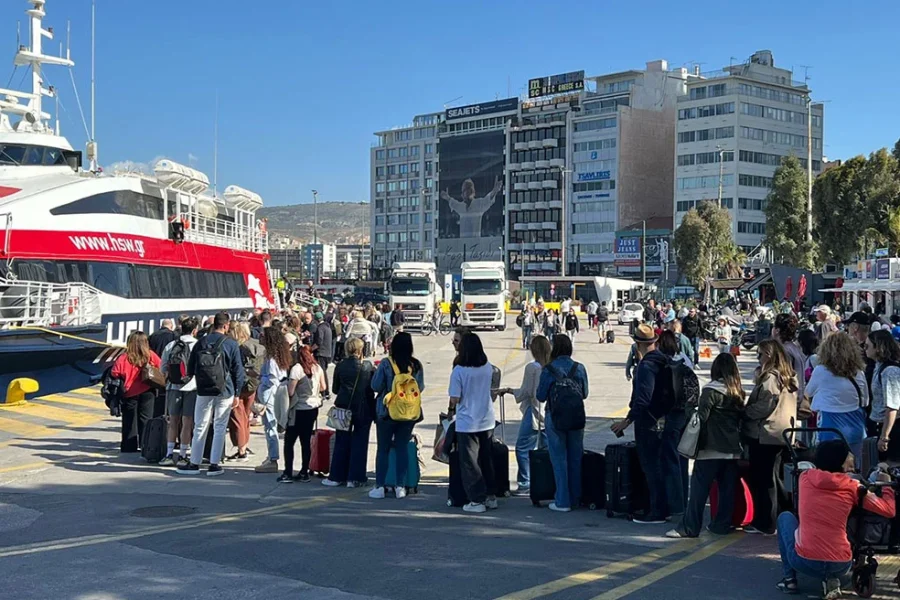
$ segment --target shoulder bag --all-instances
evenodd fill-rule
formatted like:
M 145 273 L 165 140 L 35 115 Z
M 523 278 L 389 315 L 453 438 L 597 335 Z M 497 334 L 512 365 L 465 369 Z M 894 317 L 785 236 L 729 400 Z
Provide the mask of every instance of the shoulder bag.
M 692 410 L 692 414 L 678 444 L 677 451 L 683 456 L 690 459 L 696 459 L 699 452 L 699 443 L 702 426 L 699 416 L 699 408 Z
M 352 417 L 352 410 L 349 408 L 340 408 L 336 406 L 332 406 L 327 413 L 326 425 L 337 431 L 349 431 L 351 427 Z M 361 364 L 357 370 L 356 377 L 349 400 L 349 404 L 352 405 L 359 378 L 363 365 Z
M 160 370 L 150 362 L 147 362 L 141 370 L 141 380 L 153 387 L 159 389 L 164 389 L 166 386 L 166 379 Z

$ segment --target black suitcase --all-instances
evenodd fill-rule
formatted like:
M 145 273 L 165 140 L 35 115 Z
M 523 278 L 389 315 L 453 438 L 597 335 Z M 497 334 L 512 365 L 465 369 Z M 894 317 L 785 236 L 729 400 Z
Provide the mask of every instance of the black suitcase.
M 615 331 L 611 329 L 608 329 L 606 333 L 606 342 L 609 343 L 614 343 L 615 341 Z
M 860 469 L 860 473 L 864 478 L 868 478 L 872 470 L 876 469 L 879 462 L 878 437 L 869 437 L 864 439 L 862 446 L 862 452 Z
M 602 453 L 588 451 L 584 451 L 582 459 L 582 493 L 581 504 L 592 510 L 603 508 L 606 500 L 605 495 L 606 462 L 605 457 Z
M 611 518 L 618 515 L 629 515 L 640 511 L 649 509 L 649 494 L 644 474 L 640 466 L 635 443 L 631 442 L 607 445 L 605 456 L 605 504 L 607 511 L 607 516 Z
M 540 508 L 542 501 L 553 501 L 556 489 L 555 482 L 555 478 L 548 450 L 545 448 L 529 451 L 530 471 L 530 490 L 529 495 L 533 505 Z
M 167 434 L 168 424 L 165 416 L 160 416 L 147 421 L 142 432 L 141 447 L 141 454 L 144 459 L 151 463 L 158 463 L 167 455 Z

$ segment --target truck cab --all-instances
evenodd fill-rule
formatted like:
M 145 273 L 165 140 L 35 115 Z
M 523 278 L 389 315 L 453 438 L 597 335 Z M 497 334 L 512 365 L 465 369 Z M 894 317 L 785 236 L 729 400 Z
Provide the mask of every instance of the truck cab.
M 436 304 L 440 302 L 440 290 L 437 285 L 436 268 L 435 263 L 406 263 L 398 262 L 392 264 L 392 272 L 389 282 L 390 306 L 392 310 L 402 305 L 406 326 L 412 328 L 419 328 L 432 317 Z
M 506 328 L 505 306 L 507 290 L 505 263 L 497 261 L 478 261 L 462 263 L 461 302 L 460 326 L 476 328 L 492 328 L 502 331 Z

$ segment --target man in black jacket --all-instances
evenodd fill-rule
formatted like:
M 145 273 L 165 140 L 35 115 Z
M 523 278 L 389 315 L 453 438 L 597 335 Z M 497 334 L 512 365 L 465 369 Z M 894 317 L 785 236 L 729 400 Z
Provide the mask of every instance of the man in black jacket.
M 390 320 L 390 324 L 393 328 L 395 332 L 399 332 L 403 331 L 403 326 L 405 322 L 405 317 L 402 305 L 396 305 L 391 313 Z
M 326 400 L 329 396 L 328 366 L 333 356 L 333 331 L 331 325 L 325 322 L 322 312 L 317 312 L 314 316 L 315 328 L 311 327 L 312 335 L 311 340 L 311 346 L 314 356 L 317 360 L 325 375 L 326 384 L 326 388 L 322 395 Z
M 688 338 L 693 349 L 693 363 L 697 368 L 699 361 L 700 327 L 700 319 L 698 314 L 696 308 L 691 307 L 686 315 L 682 320 L 682 335 Z
M 174 330 L 174 324 L 173 320 L 168 318 L 162 320 L 160 329 L 149 336 L 148 341 L 149 346 L 157 356 L 161 357 L 163 352 L 168 344 L 178 339 L 179 335 Z

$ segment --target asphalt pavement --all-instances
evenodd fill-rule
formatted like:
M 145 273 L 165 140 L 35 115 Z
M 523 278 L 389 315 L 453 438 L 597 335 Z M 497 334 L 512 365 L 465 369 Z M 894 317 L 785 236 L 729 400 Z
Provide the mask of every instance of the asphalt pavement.
M 0 408 L 0 598 L 85 600 L 277 598 L 287 596 L 316 600 L 361 598 L 420 599 L 580 600 L 717 598 L 758 599 L 782 597 L 773 586 L 781 576 L 776 540 L 737 533 L 722 538 L 702 536 L 697 540 L 667 540 L 663 535 L 671 525 L 641 526 L 585 509 L 562 514 L 532 507 L 528 498 L 502 498 L 499 510 L 477 516 L 446 507 L 447 466 L 429 460 L 418 494 L 403 499 L 370 500 L 363 489 L 325 488 L 316 480 L 308 484 L 277 484 L 274 475 L 256 475 L 253 464 L 225 465 L 226 476 L 185 478 L 133 456 L 118 455 L 118 421 L 104 415 L 95 390 L 87 389 L 32 403 L 29 409 Z M 629 342 L 619 327 L 616 344 L 599 344 L 595 332 L 581 331 L 575 344 L 575 358 L 586 364 L 591 382 L 585 447 L 600 451 L 614 439 L 607 429 L 612 420 L 625 414 L 631 387 L 623 375 Z M 449 336 L 414 337 L 416 353 L 425 366 L 424 422 L 416 427 L 424 441 L 423 454 L 430 457 L 437 414 L 446 407 L 452 349 Z M 519 332 L 510 319 L 509 330 L 481 334 L 490 360 L 503 370 L 503 386 L 518 387 L 529 356 L 520 347 Z M 882 560 L 879 598 L 897 598 L 888 581 L 900 566 L 894 556 Z M 506 403 L 506 442 L 513 447 L 521 415 L 510 397 Z M 262 457 L 265 446 L 261 428 L 254 428 L 251 446 Z M 804 592 L 817 594 L 816 582 L 803 580 Z M 375 436 L 372 432 L 369 467 L 374 467 Z M 511 481 L 515 481 L 515 458 L 511 455 Z M 748 374 L 753 359 L 740 359 Z M 41 408 L 63 407 L 76 415 Z

